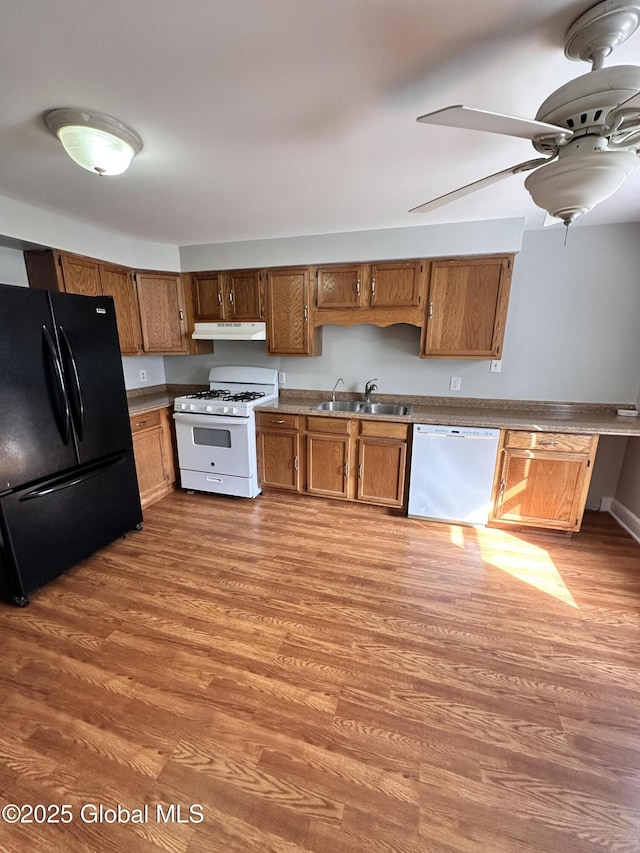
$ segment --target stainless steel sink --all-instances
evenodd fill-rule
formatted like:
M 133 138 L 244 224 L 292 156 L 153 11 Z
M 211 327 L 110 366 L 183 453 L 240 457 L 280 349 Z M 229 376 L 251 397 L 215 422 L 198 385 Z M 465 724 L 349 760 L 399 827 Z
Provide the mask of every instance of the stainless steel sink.
M 412 407 L 398 404 L 376 403 L 361 404 L 360 413 L 365 414 L 401 416 L 410 414 Z
M 331 401 L 325 401 L 313 407 L 315 410 L 326 411 L 353 412 L 359 412 L 361 409 L 363 404 L 358 401 L 346 401 L 342 400 L 336 401 L 329 400 Z

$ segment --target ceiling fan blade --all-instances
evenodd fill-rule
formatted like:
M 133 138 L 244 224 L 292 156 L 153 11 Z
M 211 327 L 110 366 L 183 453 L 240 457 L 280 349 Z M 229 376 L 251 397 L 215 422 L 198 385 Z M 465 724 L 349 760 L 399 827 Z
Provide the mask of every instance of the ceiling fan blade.
M 522 172 L 529 171 L 543 164 L 555 159 L 555 157 L 543 157 L 523 162 L 474 182 L 432 200 L 410 210 L 409 213 L 418 212 L 427 212 L 449 203 L 474 192 L 482 188 L 512 175 Z
M 569 138 L 573 131 L 555 125 L 530 119 L 522 118 L 466 107 L 462 105 L 453 105 L 418 117 L 418 122 L 496 133 L 532 140 L 544 137 L 560 136 Z

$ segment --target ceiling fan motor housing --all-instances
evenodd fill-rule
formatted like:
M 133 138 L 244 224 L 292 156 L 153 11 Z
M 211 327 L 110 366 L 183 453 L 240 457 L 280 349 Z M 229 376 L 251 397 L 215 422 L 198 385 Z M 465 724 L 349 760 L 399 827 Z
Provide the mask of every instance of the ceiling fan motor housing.
M 640 67 L 626 65 L 613 66 L 589 72 L 570 81 L 552 93 L 541 105 L 536 115 L 536 120 L 565 127 L 574 132 L 604 127 L 609 113 L 640 92 Z

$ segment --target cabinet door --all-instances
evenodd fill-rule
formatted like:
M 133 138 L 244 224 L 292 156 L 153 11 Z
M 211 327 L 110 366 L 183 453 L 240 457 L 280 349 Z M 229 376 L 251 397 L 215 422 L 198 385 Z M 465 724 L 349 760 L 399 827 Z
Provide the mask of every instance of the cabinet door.
M 65 292 L 82 295 L 97 296 L 102 295 L 99 265 L 97 261 L 64 254 L 59 254 L 62 270 Z
M 217 274 L 202 276 L 193 276 L 192 285 L 194 308 L 194 317 L 196 322 L 218 322 L 224 320 L 224 301 L 222 277 Z
M 131 424 L 134 454 L 141 502 L 143 508 L 167 494 L 172 490 L 175 479 L 175 471 L 171 449 L 170 421 L 167 409 L 138 414 L 131 417 Z
M 358 478 L 357 483 L 357 499 L 364 502 L 393 506 L 402 506 L 404 502 L 407 445 L 406 441 L 367 437 L 359 438 Z
M 349 435 L 336 435 L 328 434 L 307 434 L 307 492 L 313 494 L 346 498 L 350 497 L 349 480 L 351 457 L 351 440 Z
M 450 356 L 496 358 L 500 356 L 504 334 L 511 276 L 511 259 L 507 257 L 463 259 L 432 262 L 426 328 L 423 339 L 421 356 Z
M 100 270 L 101 287 L 104 295 L 111 296 L 114 300 L 115 309 L 121 353 L 125 355 L 137 355 L 142 349 L 142 340 L 140 322 L 140 317 L 133 276 L 130 271 L 101 265 Z
M 264 316 L 262 301 L 262 283 L 260 271 L 248 271 L 238 271 L 229 273 L 227 281 L 228 318 L 239 322 L 254 321 L 261 321 Z
M 311 320 L 309 310 L 311 292 L 309 267 L 299 268 L 271 269 L 266 271 L 267 337 L 268 350 L 270 354 L 295 355 L 311 355 L 313 337 L 311 333 Z
M 177 275 L 146 273 L 137 273 L 136 279 L 144 353 L 186 353 L 188 349 L 184 332 L 184 306 L 181 277 Z
M 272 431 L 268 430 L 260 430 L 257 435 L 257 442 L 258 470 L 259 482 L 262 487 L 273 487 L 300 492 L 300 440 L 298 432 L 277 429 Z
M 586 479 L 590 474 L 588 458 L 559 453 L 548 453 L 513 450 L 504 450 L 494 514 L 496 520 L 519 522 L 523 524 L 570 530 L 578 529 L 582 517 Z
M 424 264 L 420 261 L 409 261 L 405 262 L 394 262 L 371 264 L 371 294 L 370 301 L 371 307 L 389 308 L 417 306 L 421 303 L 424 275 Z
M 357 308 L 361 306 L 363 275 L 363 270 L 361 265 L 318 267 L 316 271 L 316 283 L 317 289 L 316 304 L 318 309 Z

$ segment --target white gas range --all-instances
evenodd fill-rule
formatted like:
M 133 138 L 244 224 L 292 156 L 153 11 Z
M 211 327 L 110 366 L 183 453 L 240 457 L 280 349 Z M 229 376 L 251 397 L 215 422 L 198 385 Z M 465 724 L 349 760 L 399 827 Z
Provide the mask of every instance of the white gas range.
M 174 415 L 181 483 L 182 488 L 220 494 L 254 498 L 261 492 L 258 482 L 254 406 L 278 398 L 278 371 L 270 368 L 233 366 L 211 368 L 209 375 L 209 390 L 175 398 Z

